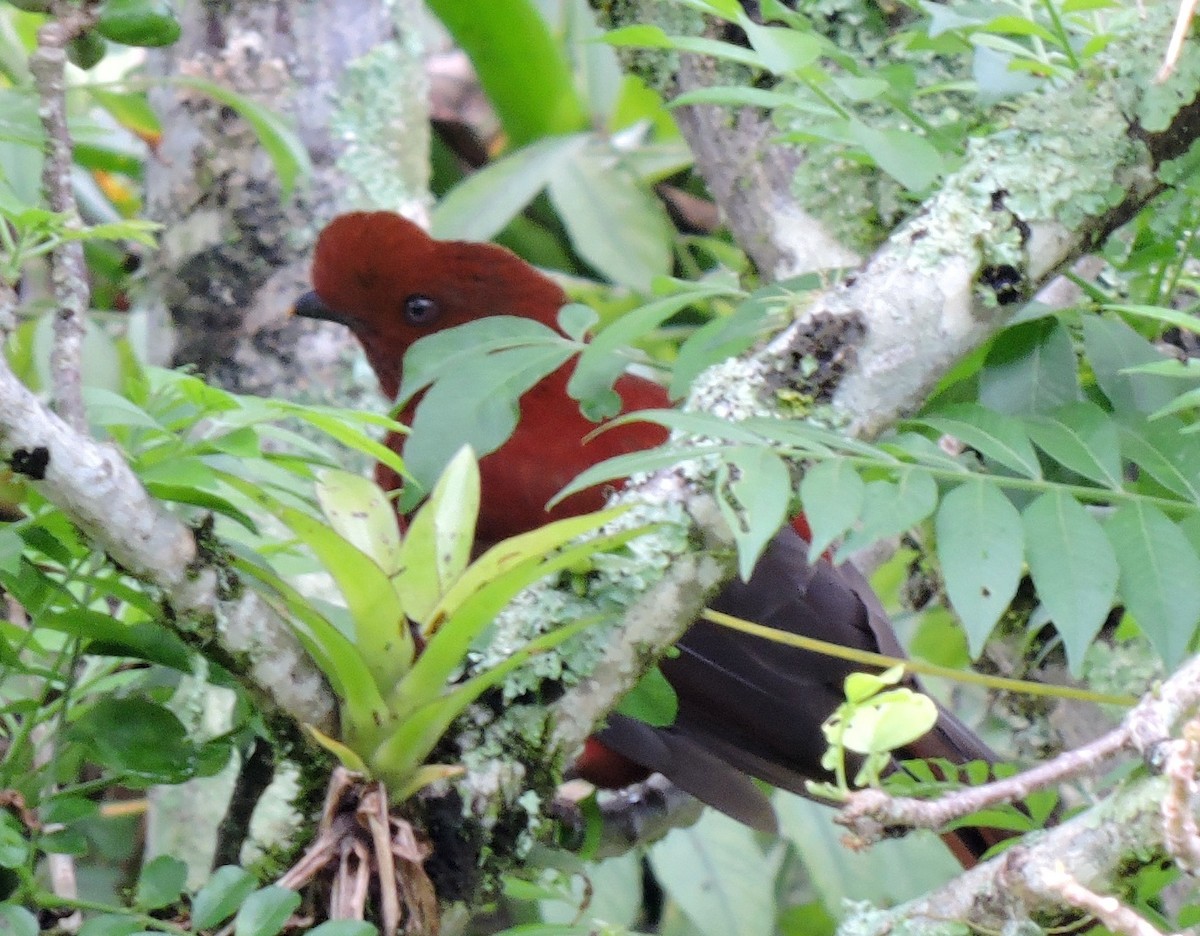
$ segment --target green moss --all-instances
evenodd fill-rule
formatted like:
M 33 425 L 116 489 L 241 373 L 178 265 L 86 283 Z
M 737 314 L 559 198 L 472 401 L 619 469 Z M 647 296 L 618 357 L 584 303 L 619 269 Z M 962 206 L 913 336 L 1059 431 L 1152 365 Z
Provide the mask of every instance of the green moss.
M 890 216 L 888 206 L 896 206 L 901 187 L 896 182 L 873 167 L 849 160 L 837 149 L 816 146 L 808 152 L 809 157 L 796 169 L 792 187 L 796 200 L 818 219 L 838 242 L 861 254 L 868 253 L 880 244 L 888 231 L 903 215 Z

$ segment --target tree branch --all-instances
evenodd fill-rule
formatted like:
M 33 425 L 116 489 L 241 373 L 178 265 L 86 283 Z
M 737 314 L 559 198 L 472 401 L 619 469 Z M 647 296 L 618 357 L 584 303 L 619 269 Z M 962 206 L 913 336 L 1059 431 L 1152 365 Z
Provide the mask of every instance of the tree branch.
M 252 590 L 231 588 L 229 571 L 201 552 L 192 531 L 148 494 L 117 450 L 77 432 L 45 407 L 20 383 L 0 355 L 0 457 L 35 484 L 40 493 L 61 509 L 99 549 L 132 575 L 159 588 L 176 616 L 179 632 L 204 640 L 215 637 L 225 653 L 246 663 L 240 668 L 257 697 L 268 699 L 295 721 L 331 729 L 336 705 L 321 675 L 299 644 L 290 628 Z
M 72 184 L 73 158 L 71 140 L 67 126 L 65 69 L 68 44 L 94 24 L 95 18 L 90 6 L 77 7 L 68 3 L 55 3 L 53 18 L 39 29 L 37 46 L 28 62 L 40 95 L 39 115 L 46 135 L 42 176 L 45 193 L 51 210 L 65 216 L 67 228 L 79 230 L 82 226 Z M 82 394 L 82 349 L 90 292 L 82 241 L 66 240 L 55 245 L 49 257 L 55 296 L 59 303 L 54 323 L 55 340 L 50 362 L 57 411 L 75 430 L 82 431 L 86 424 Z
M 789 416 L 780 405 L 780 395 L 814 401 L 812 421 L 860 437 L 872 436 L 919 406 L 930 389 L 960 357 L 1008 323 L 1012 314 L 1062 267 L 1111 232 L 1161 188 L 1154 171 L 1169 154 L 1183 151 L 1200 133 L 1195 104 L 1178 110 L 1172 119 L 1150 133 L 1137 121 L 1138 106 L 1156 110 L 1187 87 L 1178 74 L 1167 85 L 1147 87 L 1154 65 L 1153 38 L 1142 37 L 1110 48 L 1115 60 L 1138 61 L 1146 77 L 1132 120 L 1126 115 L 1131 102 L 1085 79 L 1024 97 L 1004 132 L 976 142 L 963 166 L 859 270 L 813 300 L 790 327 L 757 352 L 711 368 L 695 382 L 687 406 L 735 420 L 756 416 Z M 556 739 L 565 746 L 581 744 L 590 727 L 583 718 L 606 710 L 640 677 L 644 661 L 671 644 L 691 622 L 713 584 L 720 563 L 700 565 L 693 559 L 670 565 L 662 579 L 634 603 L 631 618 L 647 625 L 623 628 L 591 680 L 568 692 L 556 707 Z M 686 503 L 701 541 L 727 543 L 729 535 L 718 511 L 702 506 L 694 494 L 715 481 L 694 465 L 658 475 L 650 484 L 633 487 L 622 497 L 645 504 Z M 1013 296 L 992 278 L 1000 267 L 1018 290 Z M 1091 132 L 1086 138 L 1076 132 L 1078 114 L 1086 111 Z M 1030 160 L 1041 167 L 1041 176 L 1029 173 Z

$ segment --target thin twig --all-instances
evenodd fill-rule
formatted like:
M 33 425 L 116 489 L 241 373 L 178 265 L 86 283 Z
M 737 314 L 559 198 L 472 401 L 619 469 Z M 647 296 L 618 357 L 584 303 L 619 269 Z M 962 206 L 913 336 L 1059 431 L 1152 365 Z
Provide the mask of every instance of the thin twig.
M 868 789 L 853 792 L 836 820 L 849 828 L 864 841 L 874 841 L 876 831 L 895 826 L 938 829 L 954 820 L 986 808 L 1023 799 L 1033 792 L 1094 771 L 1130 746 L 1129 730 L 1124 725 L 1088 744 L 1060 755 L 1040 765 L 1005 779 L 951 793 L 935 801 L 890 796 L 882 790 Z
M 1154 79 L 1155 83 L 1162 83 L 1167 80 L 1174 71 L 1179 59 L 1197 7 L 1197 0 L 1181 0 L 1174 27 L 1162 65 Z
M 1048 893 L 1068 905 L 1084 911 L 1093 916 L 1112 932 L 1132 936 L 1164 936 L 1159 930 L 1129 907 L 1113 896 L 1096 893 L 1078 881 L 1059 863 L 1053 871 L 1043 874 L 1042 881 Z
M 55 6 L 55 18 L 42 26 L 38 33 L 38 46 L 30 58 L 30 66 L 40 97 L 39 115 L 46 135 L 42 179 L 46 198 L 51 210 L 64 216 L 66 227 L 78 229 L 82 226 L 72 184 L 72 145 L 67 123 L 66 85 L 65 68 L 69 43 L 93 25 L 96 19 L 89 8 L 60 3 Z M 64 238 L 50 253 L 51 278 L 58 307 L 54 323 L 55 341 L 50 360 L 56 409 L 61 417 L 75 429 L 82 430 L 86 424 L 82 396 L 82 351 L 85 317 L 91 299 L 82 241 Z
M 1193 719 L 1185 726 L 1182 738 L 1171 743 L 1165 762 L 1163 772 L 1169 783 L 1169 794 L 1163 799 L 1162 812 L 1164 831 L 1164 843 L 1180 868 L 1194 876 L 1200 869 L 1200 833 L 1193 808 L 1197 791 L 1197 767 L 1200 762 L 1200 721 Z
M 924 828 L 939 828 L 951 821 L 988 807 L 1021 799 L 1035 790 L 1092 772 L 1124 750 L 1136 751 L 1152 763 L 1159 763 L 1175 726 L 1200 706 L 1200 655 L 1190 659 L 1155 692 L 1130 711 L 1119 727 L 1082 747 L 1062 754 L 1052 760 L 1009 778 L 953 793 L 933 802 L 909 798 L 892 797 L 880 790 L 864 790 L 852 793 L 837 820 L 865 841 L 873 841 L 881 828 L 899 825 Z

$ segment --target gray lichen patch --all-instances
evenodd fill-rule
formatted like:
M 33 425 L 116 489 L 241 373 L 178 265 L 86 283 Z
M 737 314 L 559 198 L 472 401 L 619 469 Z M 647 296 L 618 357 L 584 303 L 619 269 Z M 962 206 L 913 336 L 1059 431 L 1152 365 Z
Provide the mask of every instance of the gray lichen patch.
M 410 212 L 428 203 L 428 126 L 423 114 L 415 116 L 411 101 L 424 99 L 429 92 L 422 68 L 413 66 L 422 53 L 414 32 L 402 32 L 408 42 L 380 45 L 348 67 L 340 85 L 331 131 L 344 147 L 337 163 L 344 176 L 356 185 L 346 203 L 374 209 L 383 206 Z
M 478 855 L 480 869 L 488 879 L 502 869 L 493 863 L 520 860 L 533 846 L 543 821 L 543 808 L 561 777 L 563 763 L 622 689 L 631 687 L 655 658 L 652 652 L 630 654 L 623 674 L 604 673 L 609 685 L 604 708 L 563 704 L 562 696 L 591 681 L 616 655 L 613 647 L 648 641 L 646 622 L 660 624 L 676 607 L 663 605 L 661 582 L 688 545 L 689 533 L 682 507 L 668 502 L 636 504 L 602 532 L 646 528 L 648 532 L 615 551 L 592 556 L 585 569 L 552 577 L 522 592 L 496 620 L 484 645 L 471 656 L 471 676 L 503 661 L 538 635 L 592 616 L 609 620 L 530 660 L 495 692 L 470 708 L 451 732 L 456 750 L 440 754 L 467 768 L 464 776 L 452 783 L 462 802 L 463 821 L 482 832 L 480 840 L 493 843 Z M 624 615 L 619 636 L 613 624 Z
M 740 421 L 757 416 L 769 415 L 769 367 L 756 357 L 750 358 L 732 358 L 708 368 L 694 380 L 684 410 L 691 412 L 702 412 L 733 422 Z
M 925 210 L 903 228 L 898 237 L 906 239 L 905 261 L 913 269 L 936 269 L 948 256 L 974 253 L 977 269 L 1007 268 L 1020 272 L 1028 267 L 1031 231 L 1035 225 L 1055 225 L 1071 231 L 1114 208 L 1125 197 L 1124 189 L 1117 181 L 1127 169 L 1145 161 L 1145 150 L 1127 135 L 1128 121 L 1110 90 L 1080 82 L 1037 97 L 1038 106 L 1024 107 L 1007 129 L 969 143 L 966 163 L 927 204 Z M 1083 111 L 1089 114 L 1088 134 L 1064 132 Z
M 471 672 L 480 672 L 505 660 L 535 637 L 559 627 L 592 617 L 609 622 L 591 627 L 552 650 L 537 655 L 504 682 L 501 692 L 507 702 L 539 691 L 547 680 L 568 688 L 590 673 L 612 639 L 612 623 L 666 572 L 676 555 L 687 548 L 687 534 L 681 509 L 673 505 L 639 503 L 604 527 L 602 533 L 610 534 L 643 527 L 647 532 L 614 551 L 595 554 L 583 568 L 558 575 L 521 592 L 496 620 L 485 645 L 471 656 Z

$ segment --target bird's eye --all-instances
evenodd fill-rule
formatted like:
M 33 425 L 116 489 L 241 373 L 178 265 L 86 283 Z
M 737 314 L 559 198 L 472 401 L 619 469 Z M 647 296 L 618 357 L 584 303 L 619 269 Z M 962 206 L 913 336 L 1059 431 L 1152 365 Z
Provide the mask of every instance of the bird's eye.
M 412 325 L 421 326 L 429 325 L 439 318 L 441 310 L 437 301 L 428 296 L 420 294 L 412 294 L 405 299 L 403 310 L 403 315 L 406 322 Z

